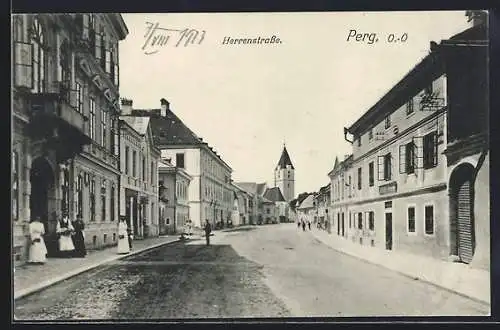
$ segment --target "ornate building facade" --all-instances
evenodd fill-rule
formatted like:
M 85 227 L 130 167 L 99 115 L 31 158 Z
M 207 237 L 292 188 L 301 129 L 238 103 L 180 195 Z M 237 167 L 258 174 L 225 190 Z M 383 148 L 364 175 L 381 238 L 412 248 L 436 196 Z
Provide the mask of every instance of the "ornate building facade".
M 129 32 L 120 14 L 24 14 L 13 16 L 12 25 L 13 47 L 13 104 L 12 189 L 13 257 L 15 262 L 22 262 L 27 257 L 27 225 L 31 219 L 40 216 L 47 232 L 46 239 L 49 256 L 53 255 L 57 248 L 55 231 L 56 223 L 65 214 L 73 220 L 80 215 L 86 223 L 86 245 L 91 248 L 113 244 L 116 240 L 118 213 L 119 160 L 117 120 L 119 112 L 119 64 L 118 44 Z

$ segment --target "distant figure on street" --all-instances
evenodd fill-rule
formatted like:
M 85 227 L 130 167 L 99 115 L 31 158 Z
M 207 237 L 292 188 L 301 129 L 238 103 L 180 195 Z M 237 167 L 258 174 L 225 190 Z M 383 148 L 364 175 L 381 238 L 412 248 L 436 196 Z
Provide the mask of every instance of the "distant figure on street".
M 56 232 L 59 236 L 58 245 L 61 258 L 62 257 L 72 257 L 74 253 L 75 249 L 71 235 L 73 234 L 74 230 L 73 226 L 66 214 L 62 219 L 57 222 L 56 228 Z
M 210 236 L 212 229 L 212 228 L 208 220 L 207 219 L 204 228 L 206 240 L 206 245 L 209 246 L 210 244 Z
M 29 255 L 29 263 L 38 264 L 44 264 L 46 261 L 46 257 L 47 251 L 43 236 L 45 232 L 44 224 L 41 222 L 40 217 L 37 216 L 29 225 L 30 242 Z
M 188 233 L 186 233 L 190 236 L 192 236 L 192 221 L 190 218 L 188 221 Z
M 120 254 L 128 254 L 130 251 L 130 243 L 128 242 L 128 238 L 127 225 L 125 221 L 125 219 L 121 218 L 118 227 L 118 242 L 117 253 Z
M 304 232 L 306 229 L 306 224 L 303 220 L 302 223 L 302 228 Z
M 297 223 L 299 230 L 301 226 L 301 224 L 300 219 Z
M 132 250 L 132 244 L 134 236 L 133 237 L 133 232 L 131 228 L 127 228 L 127 234 L 128 242 L 130 250 Z
M 310 231 L 311 229 L 311 222 L 309 221 L 307 222 L 308 228 Z
M 80 214 L 75 221 L 73 223 L 74 230 L 74 235 L 72 236 L 73 240 L 73 243 L 75 247 L 75 252 L 74 256 L 77 257 L 85 257 L 86 253 L 84 229 L 85 229 L 85 225 L 81 216 Z

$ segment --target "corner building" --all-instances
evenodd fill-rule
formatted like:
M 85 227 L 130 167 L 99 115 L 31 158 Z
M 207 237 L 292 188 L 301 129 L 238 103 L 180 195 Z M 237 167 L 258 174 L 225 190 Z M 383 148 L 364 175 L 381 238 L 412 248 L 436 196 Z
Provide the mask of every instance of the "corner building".
M 119 171 L 117 118 L 119 113 L 119 64 L 118 42 L 127 36 L 128 30 L 120 14 L 23 14 L 13 16 L 12 25 L 13 45 L 13 109 L 12 184 L 11 213 L 13 224 L 13 256 L 15 263 L 26 260 L 28 249 L 28 223 L 33 217 L 40 216 L 45 226 L 47 248 L 50 257 L 57 251 L 56 222 L 66 214 L 72 220 L 81 215 L 86 224 L 85 243 L 89 249 L 115 244 L 117 231 Z

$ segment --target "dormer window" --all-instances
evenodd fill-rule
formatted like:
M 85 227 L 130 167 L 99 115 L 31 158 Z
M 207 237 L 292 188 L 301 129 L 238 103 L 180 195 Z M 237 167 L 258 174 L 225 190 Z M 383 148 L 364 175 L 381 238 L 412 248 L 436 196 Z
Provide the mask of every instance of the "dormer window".
M 359 138 L 357 140 L 357 146 L 360 147 L 361 145 L 361 136 L 359 136 Z
M 406 114 L 409 115 L 413 113 L 414 111 L 414 105 L 413 98 L 411 98 L 408 101 L 407 105 L 406 103 Z
M 390 115 L 387 115 L 385 118 L 385 129 L 387 129 L 391 127 L 391 120 Z
M 424 90 L 424 93 L 427 95 L 432 95 L 433 91 L 433 87 L 432 82 L 431 84 L 427 86 Z
M 368 136 L 370 142 L 373 138 L 373 128 L 370 128 L 369 132 L 368 130 Z

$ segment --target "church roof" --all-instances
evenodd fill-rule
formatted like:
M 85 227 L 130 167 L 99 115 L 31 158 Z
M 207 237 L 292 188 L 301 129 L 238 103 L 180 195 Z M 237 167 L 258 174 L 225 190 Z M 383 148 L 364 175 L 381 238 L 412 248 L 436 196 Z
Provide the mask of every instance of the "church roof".
M 286 165 L 290 165 L 293 170 L 294 168 L 289 155 L 285 146 L 284 145 L 283 150 L 281 156 L 278 163 L 278 167 L 282 169 L 286 169 Z
M 285 202 L 285 200 L 283 196 L 279 187 L 275 187 L 271 188 L 267 188 L 263 196 L 268 199 L 275 202 Z

